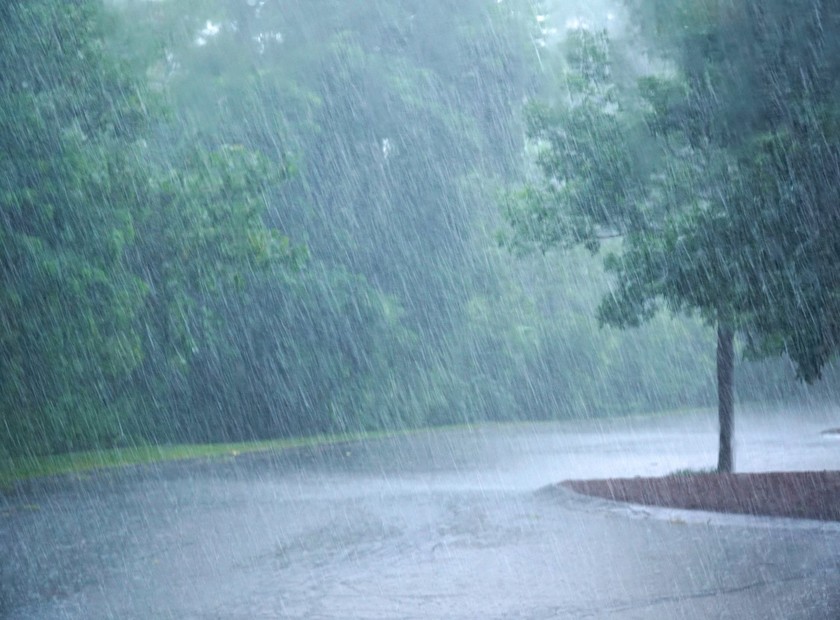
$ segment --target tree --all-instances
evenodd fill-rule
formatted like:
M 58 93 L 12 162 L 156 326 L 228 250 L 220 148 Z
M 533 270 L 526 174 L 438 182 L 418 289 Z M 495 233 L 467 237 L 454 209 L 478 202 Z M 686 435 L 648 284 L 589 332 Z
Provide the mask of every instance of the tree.
M 749 354 L 785 353 L 796 363 L 798 377 L 812 383 L 840 345 L 837 316 L 838 287 L 835 274 L 840 262 L 840 240 L 837 235 L 837 187 L 840 140 L 837 99 L 840 68 L 838 39 L 840 18 L 831 4 L 812 0 L 731 3 L 712 1 L 633 4 L 648 38 L 660 53 L 676 59 L 676 78 L 658 83 L 680 83 L 675 97 L 656 99 L 654 132 L 663 140 L 674 140 L 705 156 L 698 181 L 716 194 L 689 222 L 696 236 L 712 241 L 715 251 L 699 262 L 710 276 L 703 289 L 722 293 L 730 318 L 746 337 Z
M 497 145 L 522 139 L 512 107 L 520 102 L 535 60 L 522 18 L 511 14 L 520 2 L 498 6 L 481 0 L 396 3 L 384 0 L 362 3 L 290 0 L 252 5 L 236 0 L 201 0 L 185 3 L 128 2 L 127 49 L 144 49 L 150 40 L 160 40 L 159 60 L 149 68 L 162 92 L 173 101 L 181 126 L 194 127 L 212 144 L 242 144 L 272 158 L 289 149 L 299 171 L 283 187 L 268 193 L 268 221 L 308 244 L 313 272 L 301 275 L 310 284 L 290 290 L 285 283 L 245 285 L 251 303 L 240 304 L 254 330 L 275 335 L 274 351 L 302 351 L 301 366 L 310 367 L 309 354 L 321 356 L 311 375 L 300 380 L 309 407 L 296 415 L 323 431 L 324 406 L 351 411 L 360 421 L 379 420 L 381 413 L 364 411 L 358 405 L 360 392 L 375 393 L 377 384 L 399 401 L 385 407 L 399 419 L 460 419 L 466 408 L 460 385 L 473 384 L 462 365 L 451 371 L 467 330 L 469 294 L 474 282 L 494 279 L 483 257 L 484 245 L 467 243 L 480 209 L 488 211 L 468 176 L 510 174 L 519 148 L 499 149 Z M 283 294 L 300 298 L 284 300 L 283 307 L 304 308 L 325 322 L 313 350 L 308 319 L 298 322 L 297 329 L 273 330 L 277 318 L 261 311 Z M 330 282 L 339 297 L 357 298 L 366 322 L 353 322 L 353 338 L 368 348 L 347 356 L 346 320 L 321 289 Z M 256 373 L 272 381 L 271 393 L 285 388 L 289 375 L 265 370 Z M 345 377 L 346 359 L 389 359 L 393 364 L 357 364 L 357 372 Z M 400 379 L 399 389 L 392 389 L 394 376 Z M 336 397 L 328 406 L 322 394 Z M 369 395 L 364 400 L 379 402 L 383 399 Z M 234 393 L 220 399 L 231 404 Z M 528 22 L 536 25 L 529 7 Z
M 138 189 L 144 199 L 135 216 L 136 240 L 127 253 L 132 270 L 141 277 L 148 290 L 136 320 L 143 336 L 143 362 L 129 378 L 130 392 L 139 395 L 152 390 L 156 405 L 142 412 L 146 432 L 160 439 L 194 439 L 199 435 L 189 428 L 206 429 L 205 411 L 194 412 L 195 404 L 191 395 L 199 391 L 190 381 L 197 354 L 215 349 L 217 341 L 224 338 L 223 303 L 230 296 L 243 293 L 253 278 L 264 278 L 286 283 L 306 259 L 305 248 L 293 245 L 287 236 L 264 223 L 265 195 L 284 180 L 286 172 L 282 162 L 273 161 L 240 145 L 209 144 L 196 140 L 198 146 L 189 148 L 178 166 L 149 164 L 150 179 Z M 223 440 L 221 431 L 211 437 Z
M 0 450 L 13 454 L 64 451 L 124 443 L 134 439 L 174 439 L 177 417 L 162 436 L 159 421 L 172 411 L 195 352 L 214 338 L 214 301 L 251 275 L 272 267 L 277 273 L 298 264 L 300 253 L 280 231 L 265 226 L 266 193 L 286 176 L 284 164 L 234 144 L 200 144 L 186 156 L 160 137 L 168 128 L 142 77 L 112 56 L 103 30 L 108 18 L 98 0 L 75 0 L 60 6 L 41 1 L 4 3 L 0 9 L 3 31 L 0 41 L 0 292 Z
M 124 253 L 135 237 L 133 221 L 136 143 L 147 118 L 135 81 L 101 53 L 101 12 L 97 3 L 78 0 L 57 6 L 49 1 L 5 2 L 0 10 L 0 164 L 0 410 L 3 418 L 0 451 L 54 451 L 78 447 L 91 437 L 107 442 L 120 436 L 124 419 L 110 389 L 114 379 L 134 369 L 141 359 L 138 336 L 132 327 L 145 292 L 145 285 L 130 269 Z
M 661 72 L 628 82 L 611 73 L 611 45 L 605 36 L 583 30 L 571 33 L 569 93 L 565 103 L 533 114 L 529 135 L 542 146 L 539 158 L 543 186 L 526 190 L 506 210 L 514 229 L 513 245 L 545 248 L 581 243 L 596 251 L 606 237 L 620 237 L 609 245 L 605 265 L 614 276 L 615 288 L 598 309 L 601 322 L 628 327 L 650 318 L 663 305 L 672 311 L 698 312 L 718 329 L 719 471 L 732 470 L 734 332 L 741 330 L 753 355 L 784 350 L 797 364 L 801 377 L 812 380 L 837 348 L 836 285 L 831 274 L 839 258 L 835 227 L 823 227 L 837 218 L 832 180 L 837 178 L 836 90 L 836 42 L 837 16 L 820 3 L 797 3 L 763 3 L 675 2 L 635 5 L 641 29 L 672 62 L 660 61 Z
M 731 470 L 732 368 L 732 325 L 735 315 L 731 307 L 729 287 L 717 285 L 727 279 L 713 269 L 705 256 L 714 252 L 714 239 L 699 230 L 697 222 L 715 196 L 695 193 L 697 172 L 711 165 L 715 155 L 659 139 L 650 129 L 656 123 L 668 123 L 660 108 L 677 96 L 673 85 L 655 80 L 640 83 L 638 88 L 621 85 L 613 73 L 613 49 L 606 34 L 580 29 L 570 32 L 566 51 L 567 91 L 553 107 L 534 106 L 530 112 L 528 132 L 538 151 L 539 179 L 509 201 L 504 211 L 513 231 L 508 243 L 516 249 L 546 249 L 583 245 L 596 254 L 606 245 L 605 267 L 613 276 L 613 287 L 597 309 L 600 323 L 629 328 L 653 317 L 662 304 L 672 311 L 699 310 L 707 321 L 718 325 L 718 372 L 720 427 L 719 469 Z

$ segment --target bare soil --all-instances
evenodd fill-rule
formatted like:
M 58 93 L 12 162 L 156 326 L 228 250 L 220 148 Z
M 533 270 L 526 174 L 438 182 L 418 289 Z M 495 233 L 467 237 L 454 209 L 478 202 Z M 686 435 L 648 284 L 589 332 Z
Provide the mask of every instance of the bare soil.
M 563 485 L 579 493 L 628 503 L 719 512 L 810 519 L 826 521 L 840 521 L 840 471 L 782 472 L 737 474 L 701 473 L 684 475 L 679 474 L 658 478 L 642 478 L 564 481 Z

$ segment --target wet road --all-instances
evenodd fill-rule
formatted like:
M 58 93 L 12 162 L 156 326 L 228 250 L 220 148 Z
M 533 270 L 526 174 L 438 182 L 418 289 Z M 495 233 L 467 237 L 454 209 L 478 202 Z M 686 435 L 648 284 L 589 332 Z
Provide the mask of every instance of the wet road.
M 10 618 L 307 618 L 491 619 L 496 618 L 840 618 L 840 527 L 757 527 L 736 523 L 686 523 L 679 519 L 634 518 L 543 487 L 565 478 L 657 474 L 714 464 L 716 439 L 713 413 L 667 418 L 560 424 L 521 425 L 423 433 L 362 444 L 139 468 L 80 479 L 42 482 L 0 499 L 0 616 Z M 783 469 L 840 469 L 840 439 L 819 434 L 827 426 L 840 426 L 840 411 L 792 417 L 760 412 L 739 415 L 737 459 L 740 471 Z

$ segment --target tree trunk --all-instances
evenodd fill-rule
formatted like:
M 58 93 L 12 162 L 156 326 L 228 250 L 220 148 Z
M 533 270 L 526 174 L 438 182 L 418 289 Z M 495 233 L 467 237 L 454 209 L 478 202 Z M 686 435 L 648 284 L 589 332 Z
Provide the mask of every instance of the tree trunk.
M 719 431 L 719 451 L 717 471 L 723 473 L 731 473 L 734 467 L 732 441 L 734 426 L 733 380 L 734 376 L 734 334 L 732 328 L 724 324 L 719 324 L 717 331 L 717 375 L 718 397 Z

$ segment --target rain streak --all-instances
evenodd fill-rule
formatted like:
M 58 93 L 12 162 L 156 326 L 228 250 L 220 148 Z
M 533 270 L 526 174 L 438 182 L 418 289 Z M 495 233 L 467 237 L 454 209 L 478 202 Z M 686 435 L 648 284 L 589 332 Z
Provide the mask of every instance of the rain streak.
M 840 618 L 840 31 L 840 3 L 829 0 L 0 0 L 0 619 L 372 619 L 725 618 Z

